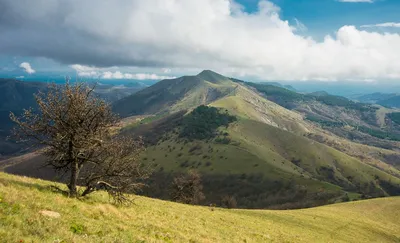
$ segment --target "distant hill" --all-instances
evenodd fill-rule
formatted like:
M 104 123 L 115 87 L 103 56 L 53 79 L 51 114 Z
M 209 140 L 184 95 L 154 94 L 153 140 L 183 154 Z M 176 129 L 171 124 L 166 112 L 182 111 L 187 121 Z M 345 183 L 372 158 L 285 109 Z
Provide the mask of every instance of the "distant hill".
M 329 93 L 325 91 L 318 91 L 310 93 L 307 95 L 318 97 L 325 96 L 329 96 Z
M 112 84 L 108 84 L 98 83 L 94 91 L 100 98 L 102 98 L 111 103 L 119 100 L 137 92 L 147 87 L 148 87 L 148 85 L 138 82 L 131 82 L 129 83 L 116 85 Z
M 396 108 L 400 108 L 400 95 L 396 95 L 386 99 L 379 100 L 377 103 L 383 106 L 388 107 Z
M 353 141 L 379 147 L 392 149 L 399 146 L 400 136 L 400 128 L 392 129 L 389 134 L 386 129 L 387 124 L 385 124 L 386 114 L 392 112 L 376 105 L 353 101 L 341 96 L 331 95 L 323 91 L 316 92 L 308 94 L 303 94 L 291 91 L 284 88 L 266 84 L 254 83 L 235 80 L 235 81 L 250 87 L 254 88 L 268 99 L 288 109 L 300 112 L 308 120 L 337 135 Z
M 393 93 L 385 93 L 375 92 L 377 93 L 373 93 L 360 96 L 356 98 L 358 101 L 368 103 L 378 103 L 397 96 L 397 94 Z
M 20 114 L 25 109 L 32 108 L 36 109 L 36 102 L 33 95 L 41 91 L 46 92 L 48 83 L 42 82 L 33 82 L 21 81 L 14 79 L 0 79 L 0 89 L 3 93 L 0 97 L 0 156 L 12 154 L 18 152 L 24 146 L 7 140 L 6 138 L 10 135 L 10 130 L 14 125 L 9 118 L 10 111 L 16 114 Z M 118 100 L 146 87 L 144 84 L 133 82 L 129 84 L 121 85 L 103 84 L 105 85 L 97 84 L 94 94 L 110 102 Z M 89 83 L 89 85 L 95 85 L 93 82 L 93 84 Z
M 365 95 L 360 96 L 355 99 L 359 100 L 360 102 L 371 103 L 375 103 L 381 105 L 385 107 L 394 108 L 400 108 L 400 94 L 394 93 L 383 93 L 375 92 L 377 93 L 373 93 Z
M 277 82 L 259 82 L 262 84 L 271 85 L 287 89 L 292 91 L 296 91 L 296 90 L 293 86 L 289 85 L 285 85 Z
M 10 134 L 10 129 L 14 126 L 9 117 L 10 112 L 13 112 L 17 114 L 20 114 L 24 108 L 27 109 L 30 107 L 36 107 L 36 103 L 33 94 L 34 94 L 41 90 L 44 91 L 46 88 L 46 84 L 39 82 L 26 82 L 20 81 L 13 79 L 0 79 L 0 90 L 2 91 L 2 95 L 0 97 L 0 156 L 5 155 L 19 151 L 21 148 L 21 146 L 6 139 Z
M 297 91 L 293 86 L 289 85 L 282 84 L 278 82 L 257 82 L 257 84 L 267 85 L 274 86 L 287 89 L 291 91 L 297 92 Z M 242 80 L 234 78 L 230 78 L 232 81 L 237 82 L 245 82 Z

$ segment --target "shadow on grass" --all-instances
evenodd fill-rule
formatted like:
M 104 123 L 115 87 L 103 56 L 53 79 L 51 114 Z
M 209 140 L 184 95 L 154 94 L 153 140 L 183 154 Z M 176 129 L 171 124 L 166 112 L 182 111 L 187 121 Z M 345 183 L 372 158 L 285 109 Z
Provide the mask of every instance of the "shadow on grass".
M 54 185 L 42 185 L 32 182 L 25 182 L 20 180 L 16 180 L 11 178 L 0 178 L 0 184 L 2 184 L 5 186 L 10 186 L 14 185 L 31 189 L 36 189 L 41 192 L 51 192 L 61 194 L 61 195 L 68 196 L 68 193 L 60 188 L 54 183 Z

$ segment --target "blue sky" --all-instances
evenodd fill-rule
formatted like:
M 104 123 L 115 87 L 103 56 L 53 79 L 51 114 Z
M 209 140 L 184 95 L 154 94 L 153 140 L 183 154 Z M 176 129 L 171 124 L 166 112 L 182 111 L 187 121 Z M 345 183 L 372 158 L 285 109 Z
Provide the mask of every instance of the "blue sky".
M 307 33 L 316 38 L 320 38 L 328 34 L 331 34 L 338 30 L 341 26 L 348 25 L 362 26 L 362 25 L 400 21 L 400 0 L 377 0 L 371 3 L 367 2 L 342 2 L 335 0 L 270 0 L 281 8 L 281 14 L 282 18 L 293 22 L 295 18 L 302 22 L 308 29 Z M 245 6 L 247 12 L 252 12 L 257 11 L 258 0 L 239 0 L 236 1 Z M 394 31 L 388 30 L 385 31 Z
M 16 0 L 2 0 L 3 13 L 0 17 L 0 76 L 33 77 L 37 76 L 75 74 L 85 78 L 126 79 L 159 79 L 197 73 L 203 69 L 211 69 L 229 76 L 252 80 L 369 82 L 386 81 L 397 82 L 400 77 L 400 0 L 344 0 L 237 0 L 243 7 L 241 11 L 230 0 L 122 0 L 116 1 L 98 0 L 42 1 Z

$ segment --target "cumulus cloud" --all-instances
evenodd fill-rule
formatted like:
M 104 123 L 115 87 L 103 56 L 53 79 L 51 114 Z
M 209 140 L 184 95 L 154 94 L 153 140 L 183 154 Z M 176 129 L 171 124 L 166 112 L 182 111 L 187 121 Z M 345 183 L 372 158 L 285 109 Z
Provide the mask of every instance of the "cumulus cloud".
M 118 70 L 114 71 L 113 70 L 109 70 L 106 68 L 99 68 L 91 66 L 86 66 L 78 64 L 75 64 L 70 66 L 72 68 L 77 72 L 78 76 L 83 77 L 89 78 L 112 79 L 124 79 L 147 80 L 160 80 L 165 79 L 176 78 L 173 76 L 166 76 L 154 74 L 144 73 L 132 73 L 122 72 Z
M 383 23 L 368 25 L 363 25 L 359 27 L 366 28 L 382 27 L 387 27 L 400 28 L 400 23 L 390 22 L 386 22 L 388 23 Z
M 63 63 L 72 64 L 78 63 L 84 67 L 80 72 L 83 76 L 92 75 L 96 68 L 119 66 L 153 67 L 159 70 L 166 67 L 178 70 L 194 68 L 201 69 L 213 69 L 224 74 L 263 79 L 294 80 L 350 80 L 391 79 L 400 78 L 400 35 L 395 33 L 382 33 L 374 31 L 361 30 L 354 26 L 342 26 L 333 36 L 327 35 L 321 42 L 302 34 L 300 22 L 293 25 L 280 17 L 280 7 L 267 0 L 259 1 L 258 12 L 246 13 L 240 5 L 232 0 L 124 0 L 117 1 L 99 0 L 71 0 L 67 1 L 55 0 L 2 0 L 0 4 L 2 11 L 0 15 L 0 53 L 15 55 L 43 56 Z M 113 71 L 111 76 L 125 76 Z
M 36 72 L 31 66 L 30 63 L 26 62 L 24 62 L 22 63 L 18 66 L 24 70 L 24 72 L 25 72 L 29 74 L 32 74 Z

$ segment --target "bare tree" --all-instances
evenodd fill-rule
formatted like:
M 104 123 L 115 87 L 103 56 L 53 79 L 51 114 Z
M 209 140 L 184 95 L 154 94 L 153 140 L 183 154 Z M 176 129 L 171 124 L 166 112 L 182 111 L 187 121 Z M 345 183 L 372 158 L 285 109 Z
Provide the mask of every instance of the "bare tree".
M 172 200 L 183 203 L 190 204 L 199 204 L 205 197 L 202 191 L 203 187 L 201 181 L 201 175 L 197 172 L 192 170 L 187 174 L 182 174 L 174 178 L 171 187 L 171 196 Z
M 233 196 L 226 195 L 221 198 L 221 204 L 222 206 L 227 208 L 229 209 L 233 208 L 237 208 L 237 202 L 234 196 Z
M 115 128 L 119 120 L 112 112 L 109 104 L 93 95 L 94 87 L 90 88 L 84 83 L 71 84 L 67 82 L 63 85 L 50 84 L 48 92 L 39 92 L 35 97 L 38 107 L 37 111 L 27 110 L 19 117 L 10 112 L 10 118 L 18 125 L 14 130 L 14 134 L 20 141 L 30 140 L 36 145 L 43 148 L 42 152 L 48 158 L 46 165 L 50 166 L 58 172 L 68 176 L 68 192 L 70 197 L 84 196 L 100 188 L 105 189 L 118 200 L 123 199 L 123 192 L 136 190 L 144 185 L 138 181 L 146 178 L 150 173 L 138 162 L 139 154 L 144 148 L 140 139 L 136 141 L 131 138 L 122 137 L 118 135 Z M 86 187 L 82 192 L 78 191 L 78 185 Z

